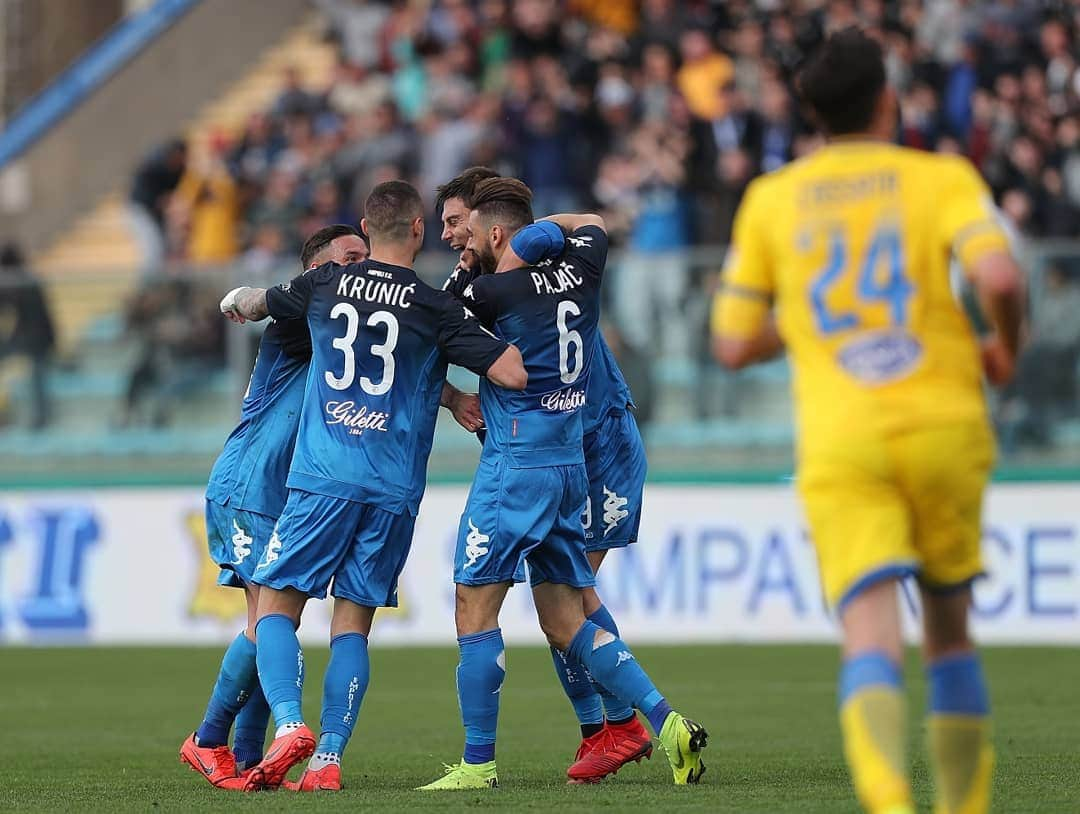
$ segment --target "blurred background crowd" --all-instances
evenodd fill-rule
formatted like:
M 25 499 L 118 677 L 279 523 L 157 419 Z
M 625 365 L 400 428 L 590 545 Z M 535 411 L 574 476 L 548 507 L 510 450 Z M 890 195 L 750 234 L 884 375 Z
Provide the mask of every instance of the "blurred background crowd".
M 128 215 L 142 255 L 145 284 L 127 310 L 127 329 L 145 341 L 130 374 L 118 423 L 136 421 L 142 404 L 166 389 L 165 405 L 225 362 L 224 340 L 212 297 L 204 297 L 205 319 L 160 320 L 169 311 L 190 315 L 200 296 L 189 275 L 228 264 L 243 282 L 268 285 L 296 274 L 298 250 L 306 235 L 331 222 L 357 223 L 365 194 L 382 179 L 407 178 L 433 202 L 435 187 L 471 164 L 485 164 L 523 179 L 533 189 L 536 214 L 583 209 L 603 212 L 617 247 L 606 279 L 606 327 L 639 398 L 639 420 L 667 425 L 665 438 L 680 439 L 684 421 L 706 422 L 717 440 L 726 437 L 718 419 L 769 418 L 786 373 L 724 374 L 707 358 L 706 312 L 736 208 L 749 181 L 815 149 L 821 142 L 799 110 L 792 82 L 799 62 L 830 31 L 859 24 L 881 40 L 900 106 L 899 144 L 966 155 L 985 176 L 1022 249 L 1080 236 L 1080 6 L 1068 0 L 722 0 L 444 0 L 377 2 L 314 0 L 337 56 L 329 85 L 310 86 L 297 65 L 285 69 L 274 104 L 252 115 L 240 135 L 215 134 L 198 154 L 178 139 L 162 145 L 141 163 L 130 184 Z M 1017 382 L 998 407 L 1006 447 L 1046 444 L 1056 417 L 1075 414 L 1080 321 L 1080 249 L 1038 251 L 1032 342 Z M 436 211 L 426 231 L 433 257 L 422 266 L 439 283 L 453 262 L 440 245 Z M 157 425 L 169 422 L 167 411 L 151 407 L 141 415 Z

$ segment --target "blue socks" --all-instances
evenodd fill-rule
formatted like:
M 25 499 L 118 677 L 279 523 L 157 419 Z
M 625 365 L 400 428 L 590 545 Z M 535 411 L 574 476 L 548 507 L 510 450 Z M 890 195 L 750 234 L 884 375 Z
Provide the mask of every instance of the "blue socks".
M 304 665 L 303 654 L 296 634 L 293 620 L 283 614 L 272 614 L 261 619 L 256 626 L 258 673 L 263 690 L 278 729 L 287 724 L 302 722 L 301 700 L 304 677 Z
M 267 727 L 270 716 L 270 710 L 257 677 L 250 696 L 236 717 L 233 750 L 239 768 L 247 768 L 255 765 L 262 759 Z
M 196 732 L 198 743 L 202 746 L 214 747 L 226 744 L 231 726 L 258 682 L 256 667 L 256 646 L 242 632 L 230 645 L 224 655 L 217 680 L 214 686 L 204 718 Z
M 630 719 L 634 714 L 634 709 L 628 704 L 614 695 L 602 686 L 596 684 L 596 689 L 602 700 L 606 720 L 621 722 Z M 588 615 L 587 619 L 603 629 L 619 637 L 620 633 L 615 621 L 606 606 L 602 604 L 597 610 Z
M 457 670 L 457 687 L 460 707 L 466 735 L 463 761 L 472 764 L 485 763 L 494 760 L 500 690 L 505 676 L 504 644 L 500 628 L 459 637 L 460 660 Z
M 567 652 L 568 661 L 581 663 L 599 684 L 645 713 L 655 731 L 659 733 L 664 721 L 671 709 L 634 657 L 626 643 L 613 633 L 603 630 L 593 622 L 587 620 L 575 636 Z
M 845 659 L 842 664 L 839 677 L 838 700 L 840 708 L 856 693 L 869 687 L 882 686 L 899 690 L 903 688 L 903 677 L 900 667 L 883 652 L 871 651 Z
M 975 652 L 944 657 L 933 662 L 927 667 L 928 705 L 931 714 L 982 716 L 989 715 L 989 697 L 979 658 Z
M 337 635 L 330 641 L 330 657 L 325 675 L 320 739 L 316 749 L 316 754 L 332 754 L 340 757 L 353 731 L 361 704 L 369 682 L 370 669 L 367 638 L 362 634 L 353 632 Z
M 603 726 L 604 712 L 601 698 L 583 666 L 577 662 L 570 663 L 562 652 L 552 646 L 551 651 L 556 671 L 565 692 L 573 707 L 579 723 L 583 730 L 583 736 L 587 736 L 586 729 L 592 727 L 596 732 Z
M 634 716 L 634 709 L 593 679 L 580 661 L 571 660 L 555 648 L 551 648 L 555 668 L 564 690 L 574 709 L 584 737 L 592 735 L 602 727 L 605 718 L 610 721 L 625 722 Z M 606 607 L 602 605 L 587 618 L 602 629 L 619 636 L 617 625 Z

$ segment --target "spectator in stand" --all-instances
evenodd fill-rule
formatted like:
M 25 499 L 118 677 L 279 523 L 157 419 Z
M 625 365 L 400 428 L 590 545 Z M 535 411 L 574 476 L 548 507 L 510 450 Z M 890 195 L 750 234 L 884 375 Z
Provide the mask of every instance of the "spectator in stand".
M 785 86 L 777 79 L 769 78 L 763 82 L 760 97 L 760 106 L 762 123 L 759 146 L 755 152 L 759 158 L 757 170 L 762 173 L 774 171 L 791 160 L 795 134 L 795 123 L 791 108 L 791 98 Z
M 732 50 L 735 55 L 733 70 L 735 83 L 738 91 L 748 98 L 753 99 L 760 98 L 766 72 L 764 28 L 756 18 L 748 16 L 740 22 L 732 38 Z
M 278 228 L 285 237 L 288 252 L 299 251 L 299 234 L 297 230 L 298 222 L 304 211 L 298 196 L 298 178 L 295 172 L 284 169 L 274 169 L 271 174 L 266 185 L 264 196 L 257 201 L 248 214 L 249 226 L 255 231 L 264 226 L 270 225 Z
M 526 110 L 519 143 L 520 178 L 533 190 L 533 208 L 537 213 L 546 214 L 577 211 L 579 204 L 575 190 L 572 151 L 579 142 L 579 135 L 570 118 L 546 95 L 539 95 L 533 99 Z
M 638 97 L 640 101 L 641 114 L 643 121 L 664 121 L 668 117 L 672 98 L 675 92 L 675 68 L 674 55 L 671 49 L 661 42 L 646 43 L 642 51 L 642 59 L 638 82 Z
M 206 157 L 190 164 L 173 195 L 170 216 L 186 237 L 183 255 L 188 262 L 197 265 L 220 264 L 232 259 L 239 251 L 239 197 L 236 183 L 225 162 L 227 143 L 221 136 L 212 139 L 208 145 Z
M 719 91 L 734 80 L 734 67 L 731 59 L 717 50 L 708 31 L 700 28 L 693 28 L 684 32 L 680 39 L 682 63 L 677 75 L 677 84 L 691 111 L 696 117 L 706 120 L 720 119 L 727 114 L 726 97 Z
M 224 361 L 224 334 L 217 301 L 218 288 L 213 285 L 200 286 L 185 278 L 153 281 L 137 292 L 128 308 L 128 329 L 140 344 L 137 359 L 130 373 L 119 424 L 124 427 L 143 422 L 155 427 L 165 426 L 171 421 L 177 401 L 204 386 L 209 375 L 222 368 Z
M 32 275 L 19 246 L 9 243 L 0 248 L 0 360 L 12 357 L 24 357 L 29 364 L 30 397 L 29 426 L 35 432 L 43 429 L 50 423 L 51 411 L 47 380 L 50 363 L 55 345 L 55 333 L 51 314 L 42 284 Z
M 140 251 L 141 270 L 143 274 L 155 274 L 161 271 L 166 256 L 165 225 L 167 207 L 171 195 L 178 185 L 185 171 L 187 162 L 187 146 L 182 140 L 175 139 L 154 150 L 137 168 L 129 198 L 128 212 L 131 229 Z
M 300 116 L 311 116 L 318 112 L 320 105 L 319 99 L 305 89 L 301 72 L 296 66 L 287 66 L 283 74 L 282 89 L 275 101 L 272 108 L 273 115 L 286 118 Z
M 350 64 L 370 69 L 376 67 L 380 58 L 379 34 L 389 14 L 388 4 L 368 2 L 364 0 L 314 0 L 317 6 L 326 14 L 332 31 L 340 45 L 343 58 Z
M 1073 206 L 1080 207 L 1080 115 L 1076 114 L 1062 118 L 1056 129 L 1056 152 L 1061 168 L 1063 181 L 1066 195 Z
M 699 24 L 700 20 L 692 19 L 685 7 L 689 5 L 675 0 L 641 0 L 641 15 L 637 36 L 663 44 L 673 50 L 679 48 L 684 33 L 693 21 Z
M 505 85 L 505 68 L 510 56 L 511 40 L 508 21 L 509 13 L 506 0 L 481 0 L 478 13 L 478 33 L 477 31 L 480 87 L 486 91 L 497 91 Z
M 362 119 L 370 115 L 378 105 L 390 99 L 391 95 L 390 81 L 386 74 L 376 72 L 365 66 L 353 64 L 339 58 L 329 87 L 326 91 L 326 106 L 342 116 L 355 116 Z
M 257 192 L 266 181 L 279 154 L 285 147 L 285 142 L 277 126 L 275 119 L 266 113 L 256 113 L 249 118 L 238 144 L 232 150 L 227 161 L 231 172 L 243 189 Z M 243 196 L 243 200 L 249 204 L 253 194 Z
M 396 105 L 388 100 L 378 105 L 369 118 L 350 117 L 345 127 L 345 144 L 334 160 L 334 169 L 339 185 L 345 192 L 345 202 L 350 211 L 359 212 L 368 193 L 375 185 L 373 174 L 376 168 L 388 165 L 400 166 L 403 178 L 412 175 L 417 152 L 415 132 L 400 120 Z
M 646 352 L 652 357 L 675 361 L 686 360 L 689 350 L 689 330 L 681 313 L 687 285 L 688 264 L 685 252 L 689 244 L 691 223 L 683 188 L 689 147 L 687 133 L 655 122 L 641 125 L 632 138 L 632 163 L 636 170 L 637 213 L 630 231 L 628 252 L 614 275 L 614 314 L 617 327 L 626 345 L 633 351 Z

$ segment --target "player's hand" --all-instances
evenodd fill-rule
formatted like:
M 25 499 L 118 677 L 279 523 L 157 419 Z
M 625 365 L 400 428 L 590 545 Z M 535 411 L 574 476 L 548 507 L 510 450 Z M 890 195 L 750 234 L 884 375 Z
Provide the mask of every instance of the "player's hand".
M 243 287 L 237 287 L 226 294 L 221 301 L 219 306 L 222 314 L 231 321 L 237 324 L 243 324 L 247 321 L 236 309 L 236 302 L 237 294 L 241 291 Z
M 995 387 L 1003 387 L 1011 381 L 1015 373 L 1016 365 L 1016 356 L 1004 346 L 997 336 L 992 335 L 982 341 L 981 352 L 984 371 L 988 381 Z
M 474 250 L 466 248 L 461 251 L 455 270 L 467 274 L 473 271 L 476 267 L 478 263 L 478 258 Z
M 467 393 L 457 393 L 452 399 L 449 407 L 453 416 L 458 423 L 469 432 L 476 432 L 484 427 L 484 421 L 480 407 L 480 400 L 477 394 Z

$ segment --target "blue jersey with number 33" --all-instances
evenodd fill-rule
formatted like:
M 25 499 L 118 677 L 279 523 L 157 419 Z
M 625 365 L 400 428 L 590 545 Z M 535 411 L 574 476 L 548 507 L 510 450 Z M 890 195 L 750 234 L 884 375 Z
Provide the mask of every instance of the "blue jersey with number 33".
M 276 319 L 306 316 L 312 338 L 312 355 L 296 447 L 288 480 L 290 488 L 377 505 L 388 511 L 417 513 L 424 489 L 427 463 L 448 360 L 483 376 L 508 345 L 491 334 L 451 295 L 425 285 L 411 269 L 370 260 L 347 266 L 326 264 L 266 293 L 269 311 Z

